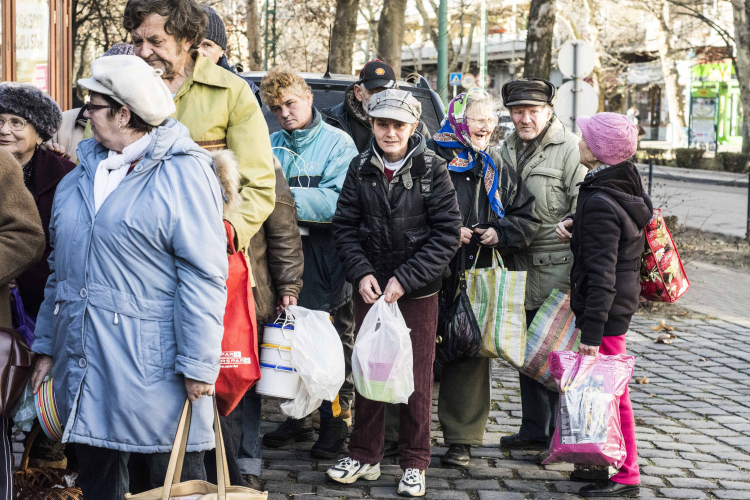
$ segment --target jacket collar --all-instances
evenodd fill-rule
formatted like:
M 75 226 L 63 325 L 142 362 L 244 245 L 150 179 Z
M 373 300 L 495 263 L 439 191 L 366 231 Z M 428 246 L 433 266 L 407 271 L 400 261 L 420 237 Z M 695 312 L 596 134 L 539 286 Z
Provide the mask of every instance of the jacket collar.
M 193 72 L 183 83 L 174 98 L 178 98 L 187 93 L 193 83 L 197 83 L 222 88 L 230 88 L 229 71 L 215 64 L 209 59 L 197 53 L 193 56 L 195 63 Z
M 407 149 L 408 153 L 404 165 L 396 172 L 396 176 L 410 172 L 411 177 L 419 177 L 425 173 L 426 168 L 423 162 L 419 162 L 416 166 L 412 161 L 413 158 L 425 153 L 425 147 L 426 141 L 420 133 L 416 132 L 410 137 Z M 384 173 L 384 166 L 382 160 L 383 153 L 375 140 L 373 139 L 368 150 L 370 159 L 361 168 L 361 173 L 373 173 L 378 171 Z
M 369 129 L 371 126 L 368 118 L 364 110 L 361 102 L 357 100 L 354 91 L 354 87 L 356 83 L 349 86 L 345 92 L 345 97 L 343 102 L 345 111 L 352 117 L 359 122 L 365 127 Z
M 308 127 L 290 132 L 282 129 L 282 133 L 285 143 L 289 146 L 294 146 L 297 150 L 306 148 L 318 135 L 323 126 L 322 123 L 322 115 L 314 106 L 312 109 L 313 115 L 311 123 Z

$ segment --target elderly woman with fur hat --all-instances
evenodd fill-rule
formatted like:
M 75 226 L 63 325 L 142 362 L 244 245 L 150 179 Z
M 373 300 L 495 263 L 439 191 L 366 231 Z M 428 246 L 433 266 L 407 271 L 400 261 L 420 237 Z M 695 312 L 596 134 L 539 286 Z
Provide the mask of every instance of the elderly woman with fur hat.
M 35 317 L 44 297 L 44 288 L 50 269 L 47 260 L 51 251 L 49 232 L 49 227 L 52 205 L 57 186 L 64 176 L 74 168 L 74 164 L 56 154 L 41 147 L 43 143 L 49 140 L 57 130 L 61 121 L 61 112 L 56 102 L 42 91 L 32 85 L 13 83 L 2 83 L 0 87 L 0 148 L 10 153 L 22 167 L 24 184 L 33 196 L 41 219 L 46 238 L 46 248 L 43 256 L 23 273 L 16 278 L 17 286 L 27 312 Z
M 85 113 L 95 136 L 78 144 L 79 165 L 59 184 L 49 229 L 54 250 L 49 258 L 52 270 L 38 317 L 33 350 L 40 354 L 31 379 L 36 392 L 50 370 L 57 412 L 64 427 L 62 442 L 75 443 L 80 467 L 79 481 L 86 499 L 121 500 L 129 488 L 127 465 L 132 452 L 146 455 L 153 488 L 162 486 L 181 411 L 187 398 L 193 401 L 191 429 L 181 479 L 205 479 L 204 451 L 214 448 L 213 407 L 210 397 L 219 369 L 227 277 L 226 234 L 222 221 L 222 193 L 208 153 L 191 140 L 187 128 L 169 116 L 175 112 L 174 102 L 158 71 L 136 56 L 120 55 L 97 59 L 92 65 L 92 77 L 77 82 L 91 92 Z
M 654 214 L 651 200 L 644 191 L 639 172 L 630 159 L 637 149 L 638 128 L 623 115 L 612 113 L 600 113 L 592 117 L 578 117 L 577 122 L 583 137 L 579 144 L 581 163 L 589 170 L 580 186 L 575 215 L 558 224 L 557 239 L 564 243 L 572 237 L 571 247 L 575 260 L 571 272 L 572 293 L 570 305 L 576 317 L 576 325 L 581 331 L 580 354 L 592 356 L 626 354 L 625 336 L 631 319 L 639 306 L 641 256 L 645 242 L 644 228 Z M 638 497 L 640 481 L 633 411 L 627 387 L 620 400 L 619 410 L 627 457 L 617 474 L 607 480 L 582 487 L 580 494 L 585 497 Z

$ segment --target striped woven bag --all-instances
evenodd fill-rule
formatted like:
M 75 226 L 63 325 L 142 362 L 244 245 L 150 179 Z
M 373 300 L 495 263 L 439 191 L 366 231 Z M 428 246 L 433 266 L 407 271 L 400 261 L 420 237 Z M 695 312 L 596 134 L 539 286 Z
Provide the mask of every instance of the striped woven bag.
M 580 340 L 580 332 L 575 327 L 575 317 L 570 307 L 570 294 L 554 289 L 538 311 L 528 330 L 524 365 L 518 370 L 523 374 L 538 381 L 550 390 L 559 391 L 550 370 L 548 359 L 548 353 L 558 351 L 577 351 Z
M 504 268 L 500 254 L 493 250 L 494 254 L 492 267 L 476 269 L 479 253 L 475 258 L 473 267 L 466 272 L 467 294 L 482 334 L 482 345 L 479 356 L 493 358 L 501 357 L 517 368 L 523 365 L 526 346 L 526 320 L 524 304 L 525 297 L 526 271 L 509 271 Z

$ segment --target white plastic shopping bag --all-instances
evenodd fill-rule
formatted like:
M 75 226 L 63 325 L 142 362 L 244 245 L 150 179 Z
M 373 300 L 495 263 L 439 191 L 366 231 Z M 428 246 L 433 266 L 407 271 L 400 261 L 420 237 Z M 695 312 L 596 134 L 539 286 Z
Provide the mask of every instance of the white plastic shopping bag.
M 291 341 L 291 360 L 301 379 L 300 388 L 295 399 L 282 404 L 281 409 L 285 415 L 298 419 L 307 416 L 320 406 L 323 400 L 333 401 L 338 393 L 345 379 L 345 364 L 342 344 L 327 312 L 311 310 L 297 306 L 290 306 L 289 311 L 294 318 L 294 335 Z
M 414 392 L 412 346 L 408 328 L 396 303 L 388 304 L 382 296 L 372 307 L 365 318 L 357 335 L 352 356 L 352 372 L 357 391 L 363 396 L 371 400 L 393 403 L 407 403 L 409 396 Z

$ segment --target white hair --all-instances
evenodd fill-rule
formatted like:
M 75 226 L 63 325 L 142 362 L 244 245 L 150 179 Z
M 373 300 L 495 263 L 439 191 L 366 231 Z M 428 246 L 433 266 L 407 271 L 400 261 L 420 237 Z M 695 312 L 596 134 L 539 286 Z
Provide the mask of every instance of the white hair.
M 476 90 L 471 92 L 467 95 L 465 111 L 477 106 L 485 109 L 495 116 L 499 112 L 500 106 L 500 101 L 487 92 L 480 90 Z

